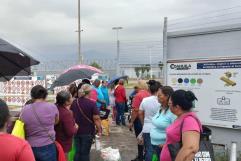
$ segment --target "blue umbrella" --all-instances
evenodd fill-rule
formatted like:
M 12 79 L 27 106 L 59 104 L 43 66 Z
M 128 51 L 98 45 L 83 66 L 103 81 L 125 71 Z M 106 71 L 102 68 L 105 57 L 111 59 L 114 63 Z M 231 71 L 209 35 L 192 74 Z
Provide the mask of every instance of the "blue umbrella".
M 120 79 L 124 79 L 124 80 L 128 81 L 128 76 L 125 75 L 125 76 L 114 77 L 114 78 L 108 81 L 108 86 L 115 84 L 116 85 Z

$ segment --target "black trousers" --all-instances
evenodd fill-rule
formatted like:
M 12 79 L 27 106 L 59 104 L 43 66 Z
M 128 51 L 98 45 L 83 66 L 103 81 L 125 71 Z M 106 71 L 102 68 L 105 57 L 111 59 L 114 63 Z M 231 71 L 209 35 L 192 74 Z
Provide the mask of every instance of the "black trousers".
M 142 126 L 141 121 L 137 118 L 134 122 L 134 129 L 136 137 L 138 137 L 138 136 L 142 131 Z M 144 146 L 142 145 L 138 145 L 138 158 L 141 160 L 145 159 L 144 158 L 143 151 L 144 153 Z

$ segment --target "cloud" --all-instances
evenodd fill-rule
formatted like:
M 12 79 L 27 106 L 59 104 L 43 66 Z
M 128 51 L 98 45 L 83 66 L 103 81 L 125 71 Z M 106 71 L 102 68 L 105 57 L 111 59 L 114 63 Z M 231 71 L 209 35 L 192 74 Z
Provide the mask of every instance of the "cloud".
M 81 0 L 81 20 L 83 32 L 82 31 L 83 51 L 85 57 L 95 59 L 99 58 L 106 59 L 110 58 L 114 59 L 116 54 L 115 47 L 115 33 L 112 29 L 113 26 L 121 26 L 125 28 L 120 32 L 120 40 L 124 41 L 129 40 L 162 40 L 162 26 L 164 17 L 168 16 L 171 23 L 176 22 L 173 19 L 204 13 L 210 11 L 235 6 L 240 2 L 236 0 L 211 0 L 170 0 L 166 1 L 156 0 Z M 0 36 L 11 42 L 12 42 L 33 55 L 43 61 L 53 59 L 77 59 L 77 33 L 75 32 L 77 28 L 77 0 L 73 1 L 63 0 L 43 0 L 39 1 L 33 0 L 23 0 L 19 1 L 13 0 L 0 0 Z

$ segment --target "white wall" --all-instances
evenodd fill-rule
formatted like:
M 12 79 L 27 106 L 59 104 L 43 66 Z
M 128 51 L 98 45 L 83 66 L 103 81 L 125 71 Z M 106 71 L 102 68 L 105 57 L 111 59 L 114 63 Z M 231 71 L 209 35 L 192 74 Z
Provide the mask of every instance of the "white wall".
M 167 44 L 167 60 L 174 59 L 184 59 L 207 58 L 224 57 L 237 56 L 241 56 L 241 25 L 233 27 L 229 26 L 226 26 L 218 28 L 212 28 L 200 30 L 192 31 L 177 32 L 173 33 L 168 33 Z M 233 141 L 238 143 L 238 150 L 241 151 L 241 131 L 239 130 L 222 128 L 218 127 L 211 127 L 213 133 L 212 138 L 213 143 L 227 145 L 227 147 L 230 147 Z
M 137 78 L 135 70 L 135 67 L 130 67 L 122 65 L 121 67 L 120 65 L 120 71 L 122 75 L 126 75 L 130 77 L 128 78 Z M 152 75 L 155 75 L 156 78 L 160 78 L 162 74 L 162 72 L 159 67 L 153 67 L 152 70 Z M 150 74 L 150 73 L 151 72 L 147 73 Z M 147 74 L 146 72 L 145 74 Z

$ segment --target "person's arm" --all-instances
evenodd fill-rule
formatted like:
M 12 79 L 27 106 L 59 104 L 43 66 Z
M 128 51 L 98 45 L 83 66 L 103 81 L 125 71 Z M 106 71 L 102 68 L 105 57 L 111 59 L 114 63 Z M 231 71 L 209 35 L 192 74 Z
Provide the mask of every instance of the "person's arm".
M 140 120 L 142 124 L 143 127 L 144 123 L 145 113 L 143 110 L 139 110 L 139 114 L 138 117 Z
M 55 120 L 55 124 L 56 126 L 59 122 L 59 115 L 56 115 Z
M 18 158 L 17 156 L 17 161 L 35 161 L 35 159 L 31 148 L 29 144 L 27 142 L 25 146 L 24 144 L 24 146 L 19 154 Z
M 55 107 L 55 114 L 56 112 L 55 119 L 55 124 L 56 126 L 59 122 L 59 112 L 57 107 L 55 105 L 54 109 Z
M 101 120 L 99 115 L 93 115 L 93 119 L 95 124 L 97 128 L 98 134 L 99 137 L 100 135 L 101 137 L 102 133 Z
M 131 118 L 129 126 L 129 127 L 131 130 L 134 124 L 134 120 L 135 121 L 137 117 L 138 119 L 139 109 L 137 108 L 133 108 L 131 114 Z
M 136 95 L 133 100 L 132 106 L 131 119 L 130 123 L 129 128 L 132 128 L 135 120 L 136 120 L 137 117 L 138 119 L 139 109 L 139 105 L 140 99 L 138 95 Z
M 97 102 L 101 104 L 105 104 L 106 103 L 105 100 L 101 100 L 100 97 L 105 98 L 104 97 L 104 96 L 102 92 L 101 91 L 101 90 L 97 92 Z M 100 95 L 101 95 L 102 96 L 100 96 Z
M 107 99 L 106 97 L 107 101 L 106 103 L 108 107 L 110 104 L 110 98 L 108 88 L 107 90 Z
M 98 109 L 95 103 L 94 102 L 92 110 L 93 116 L 93 120 L 98 132 L 98 135 L 101 136 L 102 134 L 101 120 L 100 117 Z
M 105 104 L 105 101 L 103 100 L 97 99 L 97 102 L 103 104 Z
M 122 96 L 125 100 L 125 102 L 127 102 L 126 91 L 124 87 L 123 86 L 122 92 Z
M 74 123 L 74 119 L 71 113 L 67 113 L 69 114 L 65 114 L 63 117 L 63 120 L 61 121 L 63 124 L 64 131 L 66 135 L 66 136 L 71 137 L 73 137 L 76 133 L 78 129 L 76 125 Z
M 140 106 L 138 118 L 140 119 L 142 126 L 144 125 L 145 111 L 144 107 L 144 103 L 143 100 Z
M 182 139 L 183 145 L 179 152 L 178 153 L 177 157 L 176 157 L 175 161 L 192 161 L 195 155 L 198 151 L 199 149 L 200 133 L 196 131 L 187 131 L 182 134 Z

